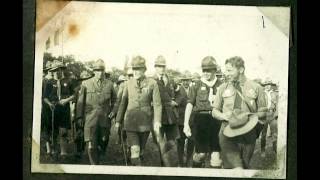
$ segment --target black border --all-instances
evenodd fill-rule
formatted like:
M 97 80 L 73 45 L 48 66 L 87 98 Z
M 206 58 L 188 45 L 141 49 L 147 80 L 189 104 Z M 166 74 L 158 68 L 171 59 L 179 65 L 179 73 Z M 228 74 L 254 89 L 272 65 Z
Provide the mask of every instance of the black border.
M 138 179 L 166 179 L 170 180 L 183 179 L 245 179 L 243 178 L 223 178 L 201 177 L 197 178 L 193 177 L 178 177 L 156 176 L 119 175 L 101 175 L 67 174 L 31 173 L 31 146 L 33 107 L 33 89 L 34 67 L 35 17 L 35 0 L 23 0 L 23 175 L 24 179 L 79 179 L 77 180 L 86 179 L 94 180 L 97 179 L 116 179 L 120 180 L 125 179 L 129 179 L 133 180 Z M 290 46 L 289 81 L 289 91 L 288 122 L 288 139 L 287 174 L 287 179 L 297 179 L 297 107 L 297 26 L 297 0 L 216 0 L 152 0 L 120 0 L 116 1 L 100 1 L 103 2 L 119 2 L 142 3 L 157 3 L 180 4 L 192 4 L 215 5 L 235 5 L 258 6 L 291 6 L 291 23 L 292 46 Z M 246 178 L 250 180 L 254 178 Z

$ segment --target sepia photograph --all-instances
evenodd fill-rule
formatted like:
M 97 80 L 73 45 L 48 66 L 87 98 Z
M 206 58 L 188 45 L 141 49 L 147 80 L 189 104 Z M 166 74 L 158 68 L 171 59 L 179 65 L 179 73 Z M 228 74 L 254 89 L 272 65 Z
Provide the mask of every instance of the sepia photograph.
M 215 5 L 123 3 L 72 1 L 38 1 L 36 10 L 34 83 L 31 164 L 31 173 L 114 174 L 135 175 L 256 178 L 279 179 L 286 178 L 288 93 L 290 30 L 290 7 L 237 6 Z

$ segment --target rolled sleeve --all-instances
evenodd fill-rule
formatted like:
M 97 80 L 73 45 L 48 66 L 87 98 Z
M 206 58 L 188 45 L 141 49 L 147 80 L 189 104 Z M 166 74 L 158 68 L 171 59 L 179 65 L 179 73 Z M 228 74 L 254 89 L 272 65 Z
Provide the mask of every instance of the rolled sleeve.
M 196 99 L 196 85 L 191 87 L 190 88 L 188 96 L 188 101 L 187 102 L 193 105 L 195 105 Z

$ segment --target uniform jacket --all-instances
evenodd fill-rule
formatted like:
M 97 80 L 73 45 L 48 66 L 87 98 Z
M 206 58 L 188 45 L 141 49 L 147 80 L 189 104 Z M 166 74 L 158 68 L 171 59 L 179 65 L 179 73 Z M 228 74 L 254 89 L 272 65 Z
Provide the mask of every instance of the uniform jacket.
M 178 114 L 177 109 L 176 109 L 170 105 L 172 100 L 175 100 L 175 96 L 174 89 L 175 86 L 173 80 L 166 75 L 165 75 L 167 79 L 167 84 L 165 85 L 161 82 L 158 76 L 154 76 L 154 78 L 158 84 L 161 98 L 162 106 L 162 124 L 177 124 L 178 122 Z
M 179 86 L 179 88 L 176 92 L 175 90 L 175 99 L 178 105 L 178 110 L 179 114 L 178 123 L 180 125 L 184 125 L 184 116 L 187 103 L 188 99 L 188 96 L 186 90 L 183 86 Z
M 94 78 L 84 81 L 82 85 L 86 87 L 86 98 L 85 111 L 86 113 L 85 128 L 95 127 L 95 126 L 99 125 L 102 127 L 107 127 L 108 123 L 108 116 L 112 109 L 116 100 L 116 93 L 114 89 L 112 81 L 108 79 L 105 79 L 102 81 L 99 80 L 99 82 Z
M 127 131 L 141 132 L 150 131 L 152 128 L 152 121 L 161 122 L 162 107 L 161 102 L 159 89 L 156 81 L 151 78 L 147 78 L 144 76 L 140 82 L 140 88 L 136 79 L 131 79 L 126 82 L 125 83 L 124 87 L 121 101 L 116 119 L 117 122 L 121 123 L 122 119 L 124 119 L 123 125 L 123 129 Z
M 212 87 L 209 87 L 209 86 L 201 81 L 196 82 L 196 84 L 190 87 L 190 91 L 188 97 L 188 103 L 191 103 L 193 106 L 193 111 L 197 112 L 198 111 L 210 111 L 212 110 L 212 106 L 209 100 L 209 98 L 210 88 L 212 88 L 213 92 L 212 92 L 213 97 L 216 95 L 218 87 L 223 83 L 218 79 L 217 78 L 215 83 L 214 83 Z

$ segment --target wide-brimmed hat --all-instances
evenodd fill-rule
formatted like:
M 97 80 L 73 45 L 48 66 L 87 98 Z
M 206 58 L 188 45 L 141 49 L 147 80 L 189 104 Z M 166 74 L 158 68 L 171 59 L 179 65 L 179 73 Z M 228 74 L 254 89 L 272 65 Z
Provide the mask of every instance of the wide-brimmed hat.
M 64 69 L 67 67 L 63 64 L 65 63 L 60 62 L 62 61 L 54 60 L 52 64 L 50 69 L 48 70 L 50 71 L 54 71 L 60 68 Z
M 241 113 L 236 115 L 234 114 L 230 117 L 228 125 L 225 128 L 223 132 L 224 135 L 228 137 L 234 137 L 238 136 L 243 135 L 249 132 L 253 129 L 254 129 L 258 122 L 259 122 L 258 117 L 256 114 L 245 112 L 247 113 Z
M 141 56 L 137 56 L 135 57 L 134 57 L 131 63 L 131 65 L 132 69 L 139 68 L 146 68 L 146 60 Z
M 166 62 L 165 58 L 161 55 L 157 57 L 155 61 L 155 66 L 161 66 L 165 67 L 166 66 Z
M 217 64 L 215 59 L 211 56 L 206 56 L 202 61 L 201 66 L 203 70 L 206 70 L 217 69 Z
M 52 62 L 51 61 L 47 61 L 44 68 L 43 69 L 44 72 L 46 72 L 50 70 L 52 66 Z
M 93 65 L 92 69 L 97 71 L 98 70 L 105 70 L 105 64 L 103 60 L 102 59 L 98 59 Z
M 93 75 L 95 74 L 91 73 L 87 72 L 89 71 L 82 71 L 79 78 L 78 77 L 78 81 L 84 81 L 89 79 L 95 76 Z

